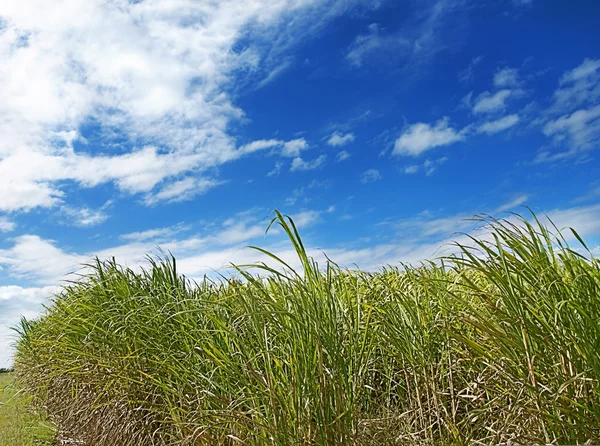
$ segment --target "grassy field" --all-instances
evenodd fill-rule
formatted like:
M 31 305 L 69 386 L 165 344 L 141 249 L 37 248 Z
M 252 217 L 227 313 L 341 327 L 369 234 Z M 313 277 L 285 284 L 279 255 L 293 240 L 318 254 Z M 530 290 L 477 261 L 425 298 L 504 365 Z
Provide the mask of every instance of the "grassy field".
M 69 435 L 91 445 L 308 445 L 489 444 L 503 442 L 575 444 L 600 441 L 600 266 L 576 234 L 577 250 L 569 248 L 557 229 L 520 219 L 490 222 L 491 234 L 460 248 L 457 255 L 419 266 L 388 267 L 376 273 L 340 269 L 335 264 L 317 265 L 308 257 L 292 222 L 279 215 L 274 223 L 287 233 L 303 266 L 296 272 L 270 254 L 280 269 L 259 265 L 238 268 L 239 280 L 191 282 L 178 274 L 175 258 L 156 261 L 140 273 L 111 262 L 97 262 L 90 274 L 65 288 L 42 319 L 22 323 L 16 358 L 16 371 L 38 405 L 43 405 Z
M 32 412 L 28 406 L 28 398 L 21 392 L 19 387 L 15 382 L 13 374 L 9 373 L 0 373 L 0 445 L 29 446 L 52 446 L 56 445 L 53 425 L 47 421 L 40 415 Z

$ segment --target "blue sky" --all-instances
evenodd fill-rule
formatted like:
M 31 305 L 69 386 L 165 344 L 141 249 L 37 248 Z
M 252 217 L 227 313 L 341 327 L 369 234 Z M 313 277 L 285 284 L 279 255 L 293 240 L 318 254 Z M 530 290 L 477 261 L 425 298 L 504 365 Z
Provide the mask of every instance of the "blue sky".
M 415 262 L 431 256 L 442 243 L 472 229 L 466 218 L 478 213 L 500 214 L 527 206 L 547 214 L 559 225 L 576 227 L 597 253 L 600 242 L 600 43 L 600 7 L 596 1 L 365 0 L 161 1 L 90 0 L 85 2 L 24 0 L 0 4 L 0 366 L 9 360 L 10 330 L 20 316 L 35 317 L 62 280 L 94 256 L 111 257 L 134 267 L 158 247 L 174 252 L 183 273 L 196 279 L 234 263 L 258 260 L 258 254 L 243 247 L 257 243 L 293 260 L 293 254 L 280 233 L 263 234 L 274 208 L 294 217 L 312 254 L 322 261 L 324 252 L 341 264 L 372 268 L 401 261 Z

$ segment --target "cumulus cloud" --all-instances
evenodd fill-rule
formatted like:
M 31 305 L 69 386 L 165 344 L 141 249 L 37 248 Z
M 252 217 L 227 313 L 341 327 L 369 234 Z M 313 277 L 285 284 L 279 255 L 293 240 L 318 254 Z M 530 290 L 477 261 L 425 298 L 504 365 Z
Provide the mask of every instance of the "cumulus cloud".
M 287 157 L 298 157 L 302 151 L 308 148 L 308 144 L 304 138 L 300 138 L 298 139 L 292 140 L 284 143 L 283 146 L 282 154 Z
M 478 131 L 482 133 L 490 134 L 494 134 L 502 131 L 512 127 L 518 123 L 520 119 L 517 114 L 512 114 L 503 117 L 496 120 L 485 122 L 479 126 Z
M 379 180 L 383 177 L 377 169 L 369 169 L 367 170 L 361 174 L 360 179 L 362 183 L 371 183 Z
M 448 145 L 463 140 L 464 136 L 463 132 L 457 131 L 449 126 L 449 118 L 443 118 L 433 124 L 421 123 L 412 124 L 395 140 L 393 155 L 417 156 L 436 147 Z
M 246 73 L 271 81 L 285 69 L 285 62 L 278 56 L 286 46 L 319 30 L 321 25 L 347 9 L 349 3 L 338 1 L 289 0 L 257 2 L 229 0 L 209 3 L 188 1 L 176 2 L 133 2 L 125 0 L 90 0 L 82 3 L 63 1 L 48 3 L 25 0 L 17 2 L 2 2 L 0 16 L 5 25 L 0 33 L 0 204 L 0 210 L 10 211 L 54 206 L 65 200 L 65 185 L 74 183 L 80 187 L 93 187 L 109 181 L 128 194 L 150 193 L 157 186 L 168 187 L 164 182 L 178 182 L 186 175 L 197 177 L 199 173 L 250 154 L 258 145 L 241 150 L 236 147 L 235 137 L 229 133 L 230 123 L 244 116 L 227 92 L 233 79 Z M 85 143 L 90 133 L 103 134 L 103 153 Z M 114 152 L 104 136 L 109 134 L 126 143 Z M 234 44 L 245 38 L 246 46 L 238 51 Z M 151 193 L 156 200 L 171 194 Z
M 327 144 L 334 147 L 338 147 L 343 146 L 350 143 L 356 139 L 353 133 L 346 133 L 334 132 L 327 141 Z

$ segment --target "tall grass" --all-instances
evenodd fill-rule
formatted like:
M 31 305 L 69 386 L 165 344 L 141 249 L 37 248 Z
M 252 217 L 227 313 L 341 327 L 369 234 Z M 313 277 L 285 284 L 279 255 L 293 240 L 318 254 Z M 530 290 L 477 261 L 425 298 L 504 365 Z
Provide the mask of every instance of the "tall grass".
M 600 440 L 600 263 L 571 249 L 557 228 L 548 229 L 537 220 L 489 221 L 490 236 L 459 247 L 459 254 L 416 267 L 387 267 L 376 273 L 346 270 L 330 262 L 319 266 L 308 256 L 293 222 L 278 213 L 273 222 L 286 232 L 300 259 L 301 269 L 296 271 L 265 250 L 278 267 L 263 265 L 237 266 L 238 280 L 191 282 L 178 273 L 175 258 L 150 259 L 149 267 L 138 273 L 113 261 L 92 264 L 92 272 L 61 290 L 43 317 L 33 322 L 22 321 L 15 362 L 20 379 L 66 435 L 92 445 L 285 445 L 478 444 L 511 441 L 543 443 L 580 443 Z

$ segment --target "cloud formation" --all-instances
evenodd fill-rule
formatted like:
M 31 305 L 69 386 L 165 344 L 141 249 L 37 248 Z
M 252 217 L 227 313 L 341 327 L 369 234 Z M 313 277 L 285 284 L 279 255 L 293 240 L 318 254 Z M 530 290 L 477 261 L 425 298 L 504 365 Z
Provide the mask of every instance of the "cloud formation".
M 448 118 L 442 118 L 433 124 L 421 123 L 412 124 L 395 140 L 393 153 L 394 155 L 413 156 L 418 156 L 423 153 L 436 147 L 449 145 L 464 139 L 463 133 L 450 127 Z
M 110 182 L 127 194 L 149 194 L 145 202 L 153 204 L 162 199 L 172 200 L 174 191 L 191 185 L 193 181 L 183 177 L 191 174 L 196 183 L 194 189 L 207 184 L 202 177 L 207 170 L 249 155 L 252 150 L 238 148 L 227 126 L 245 115 L 232 101 L 229 91 L 232 79 L 242 73 L 268 73 L 262 84 L 269 83 L 288 67 L 277 55 L 300 35 L 317 31 L 322 24 L 349 8 L 352 1 L 272 0 L 261 2 L 228 0 L 210 3 L 185 0 L 169 2 L 113 0 L 66 1 L 46 2 L 24 0 L 0 4 L 0 57 L 0 212 L 55 206 L 65 200 L 65 185 L 71 183 L 87 188 Z M 302 148 L 285 145 L 281 154 L 294 158 Z M 101 135 L 104 147 L 93 149 L 89 141 Z M 241 51 L 233 48 L 240 38 L 249 42 Z

